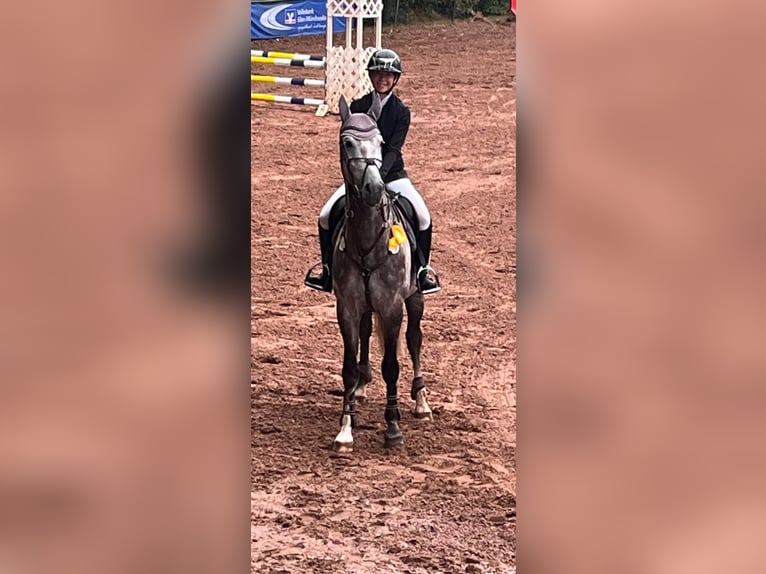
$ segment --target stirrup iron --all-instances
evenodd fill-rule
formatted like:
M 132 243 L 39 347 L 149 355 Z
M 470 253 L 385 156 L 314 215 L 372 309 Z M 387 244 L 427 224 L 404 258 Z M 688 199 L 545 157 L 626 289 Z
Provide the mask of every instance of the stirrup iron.
M 419 291 L 420 287 L 421 276 L 425 273 L 426 277 L 429 277 L 429 273 L 433 278 L 433 282 L 435 283 L 435 287 L 427 289 L 421 291 L 424 295 L 437 292 L 441 290 L 441 285 L 439 277 L 436 271 L 429 265 L 425 265 L 420 268 L 417 273 L 416 277 L 416 281 Z
M 329 275 L 329 270 L 325 264 L 320 262 L 310 268 L 306 274 L 304 281 L 304 285 L 312 289 L 320 291 L 326 291 L 326 289 L 318 283 L 322 276 L 322 274 Z M 311 275 L 318 267 L 319 271 L 319 275 Z M 311 283 L 310 280 L 318 281 L 316 283 Z

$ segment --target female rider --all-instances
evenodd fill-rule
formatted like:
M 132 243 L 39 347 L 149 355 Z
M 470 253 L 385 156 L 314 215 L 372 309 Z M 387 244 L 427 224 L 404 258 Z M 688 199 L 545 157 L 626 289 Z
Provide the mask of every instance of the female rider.
M 384 141 L 382 165 L 380 169 L 381 176 L 390 192 L 401 194 L 412 204 L 418 219 L 417 241 L 420 264 L 417 274 L 418 289 L 425 294 L 436 292 L 441 289 L 436 272 L 429 266 L 432 235 L 432 225 L 429 211 L 423 199 L 415 189 L 405 170 L 402 151 L 410 124 L 410 110 L 393 91 L 402 73 L 401 59 L 393 50 L 381 49 L 374 52 L 368 63 L 367 70 L 374 90 L 350 105 L 352 113 L 366 112 L 371 106 L 373 97 L 380 98 L 382 109 L 377 124 Z M 311 269 L 304 282 L 308 287 L 323 291 L 332 292 L 331 264 L 333 247 L 332 238 L 331 214 L 336 203 L 345 193 L 345 186 L 341 185 L 326 203 L 320 212 L 318 224 L 322 271 L 320 276 L 311 276 Z

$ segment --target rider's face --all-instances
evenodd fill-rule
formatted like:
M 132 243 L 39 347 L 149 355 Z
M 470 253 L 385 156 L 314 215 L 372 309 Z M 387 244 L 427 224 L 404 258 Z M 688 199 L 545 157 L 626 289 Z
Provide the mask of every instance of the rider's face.
M 396 76 L 393 72 L 381 71 L 373 71 L 371 74 L 371 81 L 376 92 L 385 93 L 392 89 L 395 83 Z

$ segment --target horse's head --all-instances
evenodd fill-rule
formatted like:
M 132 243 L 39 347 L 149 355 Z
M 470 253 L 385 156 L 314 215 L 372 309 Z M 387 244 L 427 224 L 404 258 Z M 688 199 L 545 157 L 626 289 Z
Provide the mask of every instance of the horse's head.
M 376 123 L 381 111 L 380 99 L 374 96 L 371 108 L 365 113 L 351 113 L 345 98 L 341 95 L 340 104 L 340 113 L 342 121 L 340 132 L 340 150 L 341 166 L 348 196 L 353 199 L 361 199 L 372 207 L 380 202 L 385 186 L 379 171 L 382 163 L 382 137 Z

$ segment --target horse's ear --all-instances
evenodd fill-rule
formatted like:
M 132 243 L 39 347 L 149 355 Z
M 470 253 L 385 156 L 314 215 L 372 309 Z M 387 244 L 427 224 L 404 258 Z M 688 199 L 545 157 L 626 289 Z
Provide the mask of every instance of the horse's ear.
M 343 95 L 340 95 L 339 107 L 341 119 L 344 123 L 350 115 L 350 110 L 345 98 Z
M 373 93 L 372 104 L 368 111 L 368 115 L 369 115 L 377 122 L 380 116 L 381 112 L 381 102 L 380 98 L 377 93 Z

